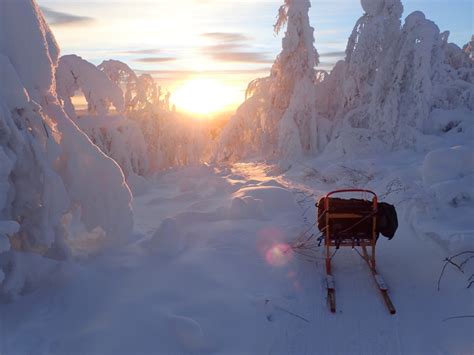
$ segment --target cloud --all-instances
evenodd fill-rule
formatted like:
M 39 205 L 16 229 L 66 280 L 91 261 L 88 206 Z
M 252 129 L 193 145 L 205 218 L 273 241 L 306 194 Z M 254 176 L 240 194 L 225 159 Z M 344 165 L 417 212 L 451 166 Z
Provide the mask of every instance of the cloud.
M 145 57 L 147 58 L 142 58 L 134 59 L 135 62 L 148 63 L 158 63 L 169 62 L 177 60 L 177 58 L 171 57 Z
M 52 26 L 64 26 L 87 23 L 95 20 L 90 17 L 74 15 L 69 13 L 55 11 L 47 7 L 40 7 L 48 23 Z
M 213 40 L 227 42 L 240 42 L 250 40 L 250 38 L 242 34 L 238 33 L 213 32 L 209 33 L 206 33 L 202 34 L 202 36 Z
M 128 50 L 121 53 L 136 55 L 134 54 L 149 55 L 157 54 L 161 52 L 159 49 L 139 49 L 137 50 Z
M 269 66 L 264 68 L 246 69 L 238 70 L 240 69 L 224 70 L 209 70 L 205 71 L 185 70 L 134 70 L 139 74 L 148 74 L 152 75 L 161 81 L 169 81 L 184 80 L 195 77 L 204 76 L 213 77 L 218 76 L 239 78 L 243 76 L 249 75 L 254 76 L 254 75 L 265 76 L 269 74 L 271 69 Z
M 239 33 L 211 32 L 213 33 L 203 33 L 201 36 L 216 42 L 216 44 L 210 45 L 202 48 L 202 53 L 218 61 L 227 62 L 261 63 L 270 63 L 273 61 L 268 57 L 268 53 L 251 51 L 245 50 L 247 43 L 251 38 Z
M 332 52 L 320 53 L 320 57 L 345 57 L 346 54 L 345 51 L 336 51 Z
M 212 58 L 219 61 L 232 62 L 258 63 L 271 63 L 272 61 L 266 53 L 254 52 L 248 52 L 231 51 L 227 52 L 222 52 L 208 53 Z

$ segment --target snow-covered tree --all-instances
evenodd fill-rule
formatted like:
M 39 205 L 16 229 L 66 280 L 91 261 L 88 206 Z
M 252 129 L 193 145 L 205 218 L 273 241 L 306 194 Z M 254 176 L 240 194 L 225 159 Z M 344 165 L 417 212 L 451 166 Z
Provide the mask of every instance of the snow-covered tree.
M 317 88 L 317 102 L 322 113 L 334 123 L 332 139 L 337 141 L 329 146 L 332 151 L 338 150 L 342 153 L 367 149 L 367 144 L 372 146 L 377 139 L 381 139 L 389 149 L 412 146 L 417 142 L 417 137 L 432 130 L 431 114 L 437 110 L 463 110 L 472 111 L 473 103 L 473 70 L 472 62 L 458 46 L 448 42 L 449 32 L 441 33 L 438 27 L 420 12 L 415 12 L 408 16 L 402 29 L 400 19 L 403 8 L 400 0 L 365 0 L 361 2 L 365 13 L 358 21 L 348 42 L 345 60 L 338 63 L 329 76 Z
M 108 113 L 112 103 L 118 112 L 122 112 L 125 108 L 123 93 L 119 86 L 110 80 L 108 76 L 103 72 L 97 69 L 97 67 L 78 56 L 74 55 L 68 55 L 60 58 L 56 74 L 57 88 L 58 95 L 63 102 L 65 108 L 70 117 L 74 118 L 75 114 L 71 99 L 79 90 L 83 92 L 85 98 L 88 104 L 88 112 L 92 115 L 104 115 Z
M 116 161 L 121 167 L 126 177 L 136 174 L 142 176 L 148 173 L 148 160 L 145 139 L 138 123 L 125 117 L 123 93 L 120 84 L 125 83 L 132 91 L 136 86 L 136 77 L 129 67 L 119 61 L 108 61 L 101 64 L 102 70 L 81 58 L 73 55 L 61 57 L 56 74 L 56 79 L 59 96 L 63 102 L 68 114 L 75 122 L 103 152 Z M 84 93 L 89 107 L 88 114 L 78 118 L 71 99 L 79 89 Z M 120 114 L 109 114 L 109 108 L 112 102 Z
M 0 297 L 14 297 L 26 287 L 34 285 L 40 272 L 48 263 L 34 253 L 56 258 L 68 257 L 70 243 L 79 236 L 75 231 L 81 229 L 82 239 L 100 235 L 110 241 L 125 239 L 132 231 L 131 195 L 120 169 L 115 162 L 100 152 L 66 115 L 57 97 L 54 75 L 58 62 L 59 49 L 35 0 L 0 1 L 0 13 L 9 15 L 1 18 L 0 26 L 0 120 Z M 72 224 L 71 215 L 76 216 Z
M 368 119 L 366 107 L 372 100 L 372 89 L 376 76 L 386 74 L 379 71 L 380 64 L 387 55 L 390 49 L 397 40 L 400 32 L 403 7 L 400 0 L 360 0 L 365 13 L 357 22 L 348 40 L 344 69 L 343 98 L 334 96 L 334 100 L 339 100 L 341 106 L 339 114 L 345 115 L 351 126 L 359 128 L 368 128 Z
M 426 19 L 422 12 L 414 12 L 407 17 L 401 33 L 391 50 L 382 63 L 373 90 L 373 98 L 370 108 L 370 127 L 394 148 L 401 146 L 413 145 L 416 141 L 418 135 L 423 134 L 430 125 L 430 115 L 435 110 L 443 110 L 464 109 L 474 111 L 474 68 L 472 63 L 459 47 L 448 42 L 449 32 L 441 33 L 438 27 L 433 22 Z
M 138 78 L 135 72 L 126 64 L 120 61 L 114 60 L 106 60 L 101 63 L 98 67 L 98 69 L 104 72 L 109 78 L 113 82 L 118 86 L 124 90 L 125 102 L 125 106 L 127 111 L 132 109 L 132 100 L 135 95 L 137 84 Z
M 170 112 L 169 107 L 170 94 L 161 95 L 161 89 L 152 76 L 148 74 L 136 75 L 130 67 L 124 63 L 114 60 L 105 61 L 96 68 L 90 63 L 75 58 L 68 61 L 68 70 L 58 70 L 57 75 L 58 86 L 71 87 L 72 78 L 70 72 L 79 73 L 83 67 L 88 69 L 87 75 L 81 75 L 86 79 L 80 83 L 90 91 L 90 100 L 94 102 L 105 102 L 103 88 L 112 86 L 116 89 L 124 91 L 126 110 L 117 114 L 95 112 L 76 118 L 75 122 L 103 152 L 119 163 L 131 187 L 135 190 L 133 181 L 137 181 L 137 175 L 144 176 L 165 168 L 199 163 L 205 160 L 210 143 L 210 131 L 176 112 Z M 119 97 L 124 96 L 116 94 L 114 89 L 114 96 Z
M 463 51 L 468 55 L 471 60 L 474 60 L 474 34 L 471 38 L 470 42 L 463 46 Z
M 140 110 L 145 109 L 154 104 L 158 104 L 159 96 L 159 91 L 157 86 L 153 78 L 150 74 L 143 74 L 138 77 L 136 84 L 136 94 L 130 103 L 131 110 Z
M 327 140 L 327 121 L 317 116 L 315 101 L 315 85 L 316 75 L 315 66 L 319 64 L 319 56 L 314 46 L 314 29 L 310 26 L 308 13 L 311 5 L 309 0 L 285 0 L 284 4 L 280 7 L 277 21 L 274 28 L 278 34 L 286 25 L 286 32 L 282 42 L 283 48 L 272 67 L 271 73 L 268 78 L 258 79 L 249 84 L 246 102 L 241 106 L 224 131 L 217 153 L 220 159 L 235 159 L 255 153 L 269 157 L 276 157 L 283 160 L 296 159 L 306 153 L 313 153 L 321 150 Z

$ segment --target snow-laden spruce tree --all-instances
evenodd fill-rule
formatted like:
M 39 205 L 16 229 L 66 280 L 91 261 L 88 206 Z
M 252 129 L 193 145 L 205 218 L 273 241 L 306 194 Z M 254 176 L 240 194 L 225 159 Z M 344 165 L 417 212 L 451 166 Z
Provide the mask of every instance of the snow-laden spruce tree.
M 440 33 L 439 28 L 431 21 L 426 19 L 422 12 L 414 12 L 407 17 L 400 35 L 381 64 L 373 89 L 373 97 L 369 112 L 371 129 L 377 132 L 392 148 L 412 146 L 417 142 L 417 138 L 420 134 L 431 133 L 435 130 L 432 114 L 443 110 L 448 115 L 461 116 L 447 121 L 445 129 L 453 129 L 448 127 L 465 115 L 461 111 L 474 113 L 474 67 L 472 62 L 462 49 L 454 44 L 448 42 L 449 32 Z
M 304 153 L 316 153 L 327 143 L 327 121 L 318 117 L 315 105 L 315 66 L 319 64 L 319 56 L 314 46 L 314 29 L 310 26 L 308 13 L 311 5 L 309 0 L 286 0 L 280 8 L 274 29 L 277 34 L 286 26 L 286 32 L 282 42 L 282 49 L 273 66 L 269 77 L 255 80 L 249 84 L 246 100 L 237 112 L 223 132 L 218 153 L 220 159 L 237 159 L 254 155 L 278 158 L 287 161 L 301 157 Z
M 474 60 L 474 35 L 473 35 L 468 43 L 463 46 L 463 51 L 468 55 L 471 60 Z
M 274 81 L 270 91 L 271 101 L 277 109 L 283 109 L 284 113 L 278 125 L 278 152 L 280 157 L 286 160 L 290 160 L 301 157 L 305 153 L 311 154 L 321 151 L 327 143 L 328 124 L 322 117 L 318 117 L 315 104 L 315 83 L 316 73 L 315 68 L 319 63 L 319 55 L 314 46 L 314 29 L 310 26 L 308 13 L 311 5 L 309 0 L 286 0 L 284 5 L 280 8 L 279 15 L 275 28 L 277 34 L 286 23 L 287 28 L 283 43 L 283 49 L 272 68 L 272 74 Z
M 403 6 L 400 0 L 361 0 L 361 5 L 365 12 L 363 16 L 358 20 L 349 38 L 346 49 L 346 57 L 344 62 L 334 68 L 327 85 L 332 81 L 338 83 L 331 88 L 335 91 L 328 90 L 326 99 L 328 114 L 337 116 L 338 121 L 344 118 L 345 123 L 355 128 L 369 128 L 369 118 L 367 109 L 372 100 L 372 89 L 376 76 L 380 74 L 379 69 L 381 63 L 388 54 L 393 44 L 397 42 L 400 32 Z
M 12 298 L 37 282 L 40 275 L 51 262 L 46 262 L 44 256 L 57 259 L 67 257 L 74 242 L 80 237 L 83 243 L 94 237 L 96 245 L 105 238 L 110 242 L 127 238 L 131 233 L 133 221 L 130 207 L 131 195 L 120 169 L 115 162 L 100 152 L 66 115 L 57 97 L 54 76 L 58 61 L 59 48 L 35 0 L 0 1 L 0 14 L 7 14 L 0 23 L 0 157 L 0 298 Z
M 69 116 L 89 137 L 94 144 L 120 165 L 127 179 L 132 175 L 145 175 L 148 171 L 148 164 L 147 149 L 142 131 L 136 122 L 125 117 L 125 107 L 124 96 L 120 84 L 120 75 L 127 76 L 129 80 L 134 80 L 133 73 L 128 67 L 117 62 L 109 62 L 102 65 L 104 70 L 100 70 L 94 65 L 75 55 L 68 55 L 60 58 L 56 74 L 57 92 Z M 76 95 L 78 91 L 82 91 L 88 104 L 87 114 L 78 117 L 71 99 Z M 112 104 L 117 112 L 113 114 L 109 112 Z
M 358 21 L 348 43 L 345 60 L 338 63 L 327 79 L 317 86 L 317 102 L 324 115 L 334 122 L 335 126 L 329 150 L 343 154 L 349 153 L 374 152 L 384 148 L 391 149 L 414 146 L 421 135 L 459 124 L 473 107 L 472 101 L 474 96 L 472 89 L 473 79 L 472 62 L 462 49 L 448 41 L 449 32 L 441 33 L 438 27 L 420 12 L 415 12 L 406 18 L 404 25 L 400 27 L 400 18 L 403 8 L 400 0 L 363 0 L 361 3 L 365 13 Z M 445 128 L 433 128 L 441 124 L 438 118 L 431 119 L 433 115 L 440 118 L 440 110 L 449 111 L 455 116 L 445 122 Z
M 124 91 L 125 107 L 127 111 L 130 110 L 132 105 L 131 102 L 134 96 L 136 89 L 138 78 L 135 72 L 126 64 L 120 61 L 116 60 L 106 60 L 101 63 L 97 68 L 105 73 L 113 83 L 114 83 Z

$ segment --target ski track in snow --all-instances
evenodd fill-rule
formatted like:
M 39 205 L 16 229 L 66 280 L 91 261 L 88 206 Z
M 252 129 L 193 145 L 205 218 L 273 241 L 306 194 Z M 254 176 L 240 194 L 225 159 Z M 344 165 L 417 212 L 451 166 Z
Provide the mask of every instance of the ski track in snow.
M 219 171 L 208 168 L 187 168 L 163 174 L 148 193 L 134 199 L 135 235 L 127 246 L 85 260 L 64 265 L 49 279 L 49 285 L 22 297 L 12 304 L 0 306 L 0 354 L 364 354 L 473 354 L 472 319 L 443 322 L 443 318 L 472 312 L 472 292 L 465 289 L 461 274 L 449 272 L 439 293 L 435 289 L 443 257 L 437 246 L 417 237 L 403 219 L 395 240 L 389 242 L 381 237 L 378 247 L 378 264 L 399 314 L 389 316 L 365 262 L 352 250 L 340 250 L 334 260 L 337 314 L 331 314 L 326 303 L 323 261 L 309 262 L 299 257 L 281 260 L 266 254 L 273 245 L 290 241 L 315 220 L 314 198 L 298 203 L 285 203 L 286 190 L 300 200 L 297 191 L 306 188 L 320 194 L 329 186 L 305 186 L 290 179 L 272 177 L 272 167 L 255 164 L 236 164 L 231 171 Z M 250 188 L 246 194 L 263 197 L 264 213 L 256 218 L 242 217 L 254 198 L 232 209 L 232 195 L 243 188 Z M 275 192 L 282 196 L 273 200 Z

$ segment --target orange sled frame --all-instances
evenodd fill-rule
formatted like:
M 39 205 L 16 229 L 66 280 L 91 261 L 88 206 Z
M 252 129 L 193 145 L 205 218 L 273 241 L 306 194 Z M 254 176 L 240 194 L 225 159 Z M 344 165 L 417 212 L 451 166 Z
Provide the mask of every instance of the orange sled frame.
M 328 301 L 331 312 L 336 313 L 336 308 L 335 283 L 332 271 L 331 261 L 336 252 L 331 249 L 342 247 L 361 248 L 362 254 L 359 253 L 366 262 L 370 269 L 377 286 L 388 310 L 392 315 L 397 312 L 388 294 L 388 287 L 379 273 L 376 268 L 376 245 L 378 237 L 377 224 L 378 196 L 372 191 L 360 189 L 345 189 L 329 192 L 324 199 L 324 215 L 317 218 L 323 218 L 324 223 L 326 280 Z M 368 213 L 349 211 L 335 211 L 331 209 L 331 201 L 330 197 L 341 193 L 366 193 L 372 195 L 372 211 Z M 371 223 L 365 223 L 367 230 L 357 236 L 357 238 L 345 236 L 341 238 L 331 230 L 331 224 L 340 220 L 348 221 L 353 220 L 355 225 L 365 222 L 371 219 Z

